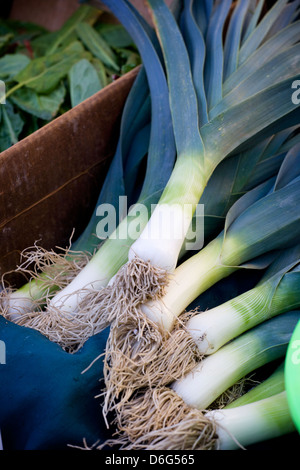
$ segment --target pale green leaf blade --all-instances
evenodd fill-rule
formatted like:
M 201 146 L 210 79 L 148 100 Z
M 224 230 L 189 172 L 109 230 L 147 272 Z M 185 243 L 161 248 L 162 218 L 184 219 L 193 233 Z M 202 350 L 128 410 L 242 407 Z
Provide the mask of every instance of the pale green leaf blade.
M 300 69 L 300 45 L 297 44 L 278 54 L 253 73 L 250 73 L 248 77 L 242 82 L 239 84 L 218 103 L 210 112 L 210 117 L 211 119 L 224 112 L 229 108 L 250 97 L 268 87 L 294 76 Z
M 26 87 L 20 89 L 15 92 L 11 97 L 11 101 L 21 109 L 26 112 L 44 120 L 49 121 L 54 118 L 57 114 L 65 98 L 66 94 L 66 88 L 62 82 L 58 87 L 48 94 L 38 94 L 33 90 Z
M 64 24 L 59 31 L 54 33 L 53 43 L 48 47 L 47 51 L 47 55 L 51 55 L 56 52 L 59 47 L 70 35 L 74 34 L 76 28 L 79 23 L 85 22 L 88 24 L 93 24 L 99 16 L 100 11 L 89 5 L 80 5 L 79 7 L 73 14 Z
M 90 62 L 86 59 L 82 59 L 74 64 L 69 71 L 68 75 L 69 81 L 70 95 L 71 103 L 72 107 L 74 107 L 99 91 L 102 87 L 96 70 Z
M 227 95 L 231 91 L 239 84 L 243 82 L 251 74 L 252 74 L 261 67 L 269 60 L 280 52 L 287 49 L 299 41 L 299 35 L 300 21 L 293 23 L 282 30 L 263 44 L 230 76 L 223 84 L 223 96 Z
M 79 23 L 76 27 L 76 31 L 80 39 L 86 47 L 93 55 L 101 60 L 110 68 L 116 71 L 119 71 L 119 66 L 117 62 L 117 58 L 115 54 L 108 44 L 105 42 L 92 26 L 86 23 Z
M 30 58 L 22 54 L 6 54 L 0 58 L 0 79 L 6 81 L 10 81 L 30 63 Z
M 239 65 L 246 61 L 249 56 L 258 48 L 266 36 L 268 32 L 278 17 L 279 17 L 288 1 L 289 0 L 278 0 L 273 6 L 265 15 L 252 32 L 242 46 L 239 53 Z

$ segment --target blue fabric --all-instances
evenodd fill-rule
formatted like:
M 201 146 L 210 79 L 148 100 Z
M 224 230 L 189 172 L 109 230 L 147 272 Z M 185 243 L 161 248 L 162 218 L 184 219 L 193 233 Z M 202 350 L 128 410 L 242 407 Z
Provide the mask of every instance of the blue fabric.
M 100 398 L 94 398 L 100 393 L 103 386 L 103 366 L 102 357 L 98 360 L 82 375 L 82 371 L 89 367 L 94 359 L 103 353 L 108 333 L 108 329 L 89 339 L 81 349 L 73 354 L 69 354 L 36 331 L 13 324 L 0 317 L 0 339 L 5 345 L 5 364 L 0 363 L 0 426 L 4 450 L 29 450 L 70 449 L 69 444 L 82 446 L 85 437 L 89 447 L 97 441 L 102 442 L 110 436 L 110 431 L 106 428 L 102 415 Z

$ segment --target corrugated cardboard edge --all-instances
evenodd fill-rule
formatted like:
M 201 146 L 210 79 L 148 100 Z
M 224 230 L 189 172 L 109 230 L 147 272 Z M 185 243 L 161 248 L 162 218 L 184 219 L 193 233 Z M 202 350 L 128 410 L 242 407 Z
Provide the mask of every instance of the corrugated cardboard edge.
M 88 222 L 96 203 L 108 164 L 114 153 L 117 144 L 121 114 L 127 95 L 138 72 L 137 68 L 74 108 L 0 154 L 0 275 L 15 269 L 20 261 L 20 252 L 37 242 L 46 249 L 68 246 L 72 230 L 76 228 L 75 237 L 80 234 Z M 13 273 L 4 278 L 16 285 L 24 282 Z

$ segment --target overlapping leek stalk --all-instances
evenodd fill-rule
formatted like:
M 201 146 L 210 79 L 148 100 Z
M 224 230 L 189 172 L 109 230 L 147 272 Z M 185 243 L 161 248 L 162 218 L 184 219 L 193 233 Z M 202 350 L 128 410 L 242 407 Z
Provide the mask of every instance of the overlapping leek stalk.
M 158 387 L 136 396 L 125 405 L 118 417 L 118 424 L 120 432 L 120 441 L 125 449 L 170 450 L 193 450 L 214 449 L 218 443 L 218 433 L 224 439 L 226 434 L 220 431 L 216 424 L 220 415 L 213 406 L 214 401 L 237 382 L 261 367 L 285 356 L 288 344 L 294 329 L 299 320 L 299 311 L 290 311 L 266 321 L 242 334 L 221 348 L 213 354 L 208 356 L 182 379 L 174 382 L 168 387 Z M 281 416 L 287 433 L 293 431 L 294 427 L 285 401 L 280 399 L 277 410 Z M 224 418 L 228 416 L 228 422 L 223 421 L 223 425 L 235 432 L 237 428 L 230 428 L 230 416 L 245 412 L 245 419 L 250 419 L 245 408 L 248 404 L 224 411 Z M 264 428 L 267 436 L 268 429 L 275 433 L 280 430 L 272 427 L 267 414 Z M 247 435 L 248 427 L 242 419 L 239 436 L 243 438 Z M 265 402 L 261 407 L 272 413 Z M 250 444 L 253 436 L 249 431 L 249 440 L 245 444 Z M 263 434 L 257 433 L 257 439 L 263 439 Z M 248 411 L 255 410 L 255 401 Z M 233 439 L 224 440 L 226 446 Z M 236 424 L 235 416 L 231 421 Z M 273 403 L 271 395 L 269 402 Z M 255 414 L 252 417 L 255 423 Z
M 259 443 L 294 432 L 295 427 L 290 415 L 290 411 L 287 403 L 284 378 L 284 361 L 275 370 L 271 375 L 242 395 L 221 409 L 214 409 L 206 413 L 206 417 L 215 423 L 216 429 L 217 440 L 215 448 L 219 450 L 230 450 L 246 448 L 250 445 Z
M 299 149 L 292 148 L 287 154 L 276 177 L 271 179 L 248 192 L 237 201 L 227 213 L 224 230 L 201 250 L 176 268 L 163 296 L 157 300 L 148 302 L 140 306 L 136 315 L 146 315 L 150 326 L 144 329 L 143 336 L 136 331 L 136 317 L 129 322 L 127 312 L 120 316 L 120 326 L 124 322 L 119 329 L 113 329 L 109 336 L 105 362 L 106 370 L 106 385 L 107 391 L 104 412 L 117 404 L 118 410 L 136 389 L 149 385 L 153 386 L 168 382 L 181 376 L 183 372 L 204 354 L 196 347 L 195 337 L 202 336 L 195 329 L 192 317 L 190 329 L 181 328 L 181 315 L 197 297 L 219 281 L 240 269 L 265 269 L 287 246 L 295 247 L 299 241 L 300 229 L 298 205 L 300 201 Z M 257 321 L 266 319 L 264 315 L 280 313 L 286 307 L 280 301 L 282 293 L 280 289 L 272 296 L 274 288 L 278 287 L 283 272 L 279 277 L 269 280 L 269 284 L 262 295 L 263 287 L 258 287 L 252 292 L 244 294 L 248 302 L 253 295 L 253 306 L 258 299 L 262 301 L 253 314 L 253 320 L 250 312 L 247 318 L 249 326 Z M 153 344 L 158 337 L 154 335 L 158 329 L 165 340 Z M 299 260 L 299 253 L 296 248 L 292 251 L 295 265 Z M 241 320 L 238 327 L 232 331 L 232 337 L 242 331 Z M 124 339 L 124 331 L 131 340 L 131 349 Z M 294 276 L 287 297 L 294 290 Z M 145 344 L 142 356 L 140 344 L 143 340 Z M 228 339 L 224 329 L 224 341 Z M 273 298 L 272 306 L 267 303 Z M 203 330 L 205 349 L 207 347 Z M 223 329 L 219 327 L 220 337 Z M 298 268 L 294 267 L 296 274 Z
M 286 311 L 300 308 L 300 265 L 299 248 L 298 244 L 295 248 L 284 252 L 270 267 L 266 274 L 256 287 L 214 308 L 193 316 L 186 324 L 186 330 L 193 338 L 198 348 L 200 353 L 206 355 L 214 352 L 226 343 L 243 332 L 261 322 L 273 316 L 278 315 Z M 274 273 L 274 268 L 292 254 L 296 251 L 296 258 L 290 263 L 280 269 Z M 273 274 L 269 274 L 270 269 Z
M 149 0 L 149 6 L 163 53 L 168 81 L 171 111 L 177 152 L 176 164 L 156 209 L 145 228 L 149 235 L 153 226 L 156 240 L 142 235 L 131 247 L 131 252 L 155 264 L 159 258 L 163 268 L 172 271 L 175 266 L 195 208 L 213 172 L 225 158 L 262 141 L 277 132 L 297 124 L 297 109 L 290 105 L 290 85 L 297 75 L 297 65 L 290 70 L 289 79 L 286 74 L 274 84 L 265 72 L 273 70 L 274 60 L 278 65 L 278 55 L 268 60 L 263 49 L 260 66 L 253 69 L 254 76 L 264 77 L 261 84 L 256 80 L 251 87 L 242 88 L 242 82 L 237 81 L 232 91 L 230 105 L 226 105 L 226 95 L 222 92 L 223 80 L 219 73 L 223 66 L 223 50 L 220 32 L 224 26 L 231 2 L 216 3 L 208 19 L 204 43 L 205 47 L 200 47 L 200 53 L 206 53 L 204 68 L 204 79 L 199 86 L 206 94 L 196 93 L 188 52 L 176 20 L 162 0 Z M 162 298 L 160 305 L 165 304 L 163 314 L 153 312 L 156 305 L 137 307 L 138 302 L 134 298 L 131 305 L 126 305 L 120 309 L 112 326 L 107 349 L 107 403 L 113 404 L 111 389 L 131 394 L 131 382 L 126 379 L 127 373 L 136 383 L 140 382 L 134 376 L 139 368 L 144 372 L 147 361 L 151 363 L 161 345 L 161 335 L 172 328 L 174 320 L 172 308 L 174 303 L 181 313 L 183 307 L 182 294 L 168 297 L 169 287 L 180 290 L 172 272 L 166 294 Z M 210 270 L 209 265 L 215 265 L 219 257 L 222 237 L 219 237 L 201 252 L 201 265 L 202 289 L 206 289 L 224 275 L 229 275 L 242 262 L 233 256 L 240 239 L 227 240 L 226 254 L 222 253 L 223 266 Z M 230 77 L 238 73 L 239 66 L 243 67 L 259 48 L 272 24 L 276 21 L 286 2 L 280 0 L 261 21 L 243 45 L 239 44 L 238 51 L 243 57 Z M 168 237 L 157 237 L 159 228 L 165 230 L 155 221 L 161 206 L 165 219 L 173 221 L 173 233 Z M 207 121 L 199 128 L 198 104 L 207 107 Z M 193 285 L 195 278 L 199 279 L 192 267 L 194 259 L 189 264 L 190 275 L 186 276 Z M 220 114 L 213 115 L 213 110 L 219 104 L 222 108 Z M 194 209 L 185 217 L 181 217 L 187 206 Z M 111 301 L 112 310 L 117 303 L 114 296 Z M 114 3 L 106 1 L 114 13 Z M 178 232 L 183 235 L 178 244 Z M 173 208 L 179 209 L 175 218 Z M 180 265 L 177 272 L 184 272 Z M 114 363 L 118 372 L 114 375 Z M 139 315 L 142 309 L 146 316 Z M 260 255 L 253 252 L 251 257 Z M 252 75 L 252 70 L 249 74 L 249 82 Z M 199 29 L 198 37 L 202 36 Z

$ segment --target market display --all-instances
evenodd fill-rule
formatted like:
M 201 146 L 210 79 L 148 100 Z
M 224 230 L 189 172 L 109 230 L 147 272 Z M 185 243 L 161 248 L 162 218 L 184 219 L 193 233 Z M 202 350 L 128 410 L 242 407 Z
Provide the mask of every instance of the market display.
M 139 67 L 122 112 L 118 141 L 89 223 L 79 237 L 73 237 L 63 253 L 37 246 L 24 251 L 16 270 L 28 279 L 17 289 L 3 281 L 0 302 L 2 336 L 10 342 L 17 331 L 35 335 L 31 346 L 36 358 L 39 346 L 47 352 L 42 358 L 62 365 L 56 377 L 66 394 L 60 397 L 53 424 L 50 411 L 41 422 L 26 409 L 25 423 L 34 422 L 34 432 L 23 433 L 16 445 L 25 448 L 68 448 L 169 451 L 224 450 L 250 448 L 288 436 L 299 438 L 295 419 L 297 406 L 284 380 L 284 362 L 300 319 L 299 270 L 300 248 L 300 144 L 299 123 L 300 45 L 299 0 L 278 0 L 272 5 L 262 0 L 173 0 L 169 6 L 162 0 L 147 0 L 148 22 L 128 0 L 104 0 L 81 6 L 59 31 L 50 33 L 35 25 L 23 25 L 25 37 L 14 22 L 0 23 L 0 79 L 7 80 L 6 104 L 1 106 L 0 149 L 4 150 L 32 131 L 85 100 L 133 68 Z M 76 422 L 87 406 L 91 414 L 62 438 L 58 422 L 72 423 L 72 405 Z M 5 429 L 9 429 L 9 445 L 13 446 L 7 404 L 0 411 L 0 427 L 5 447 Z M 23 396 L 31 396 L 34 383 L 22 377 Z M 49 378 L 50 408 L 55 403 L 54 376 Z M 117 21 L 111 24 L 101 22 L 104 7 Z M 7 375 L 8 391 L 15 377 L 12 370 Z M 93 411 L 96 401 L 99 412 L 99 429 Z M 16 393 L 11 405 L 14 410 L 20 406 Z M 49 442 L 46 436 L 49 427 L 54 434 Z M 90 382 L 81 377 L 83 371 L 90 377 Z M 63 365 L 70 369 L 63 378 Z

